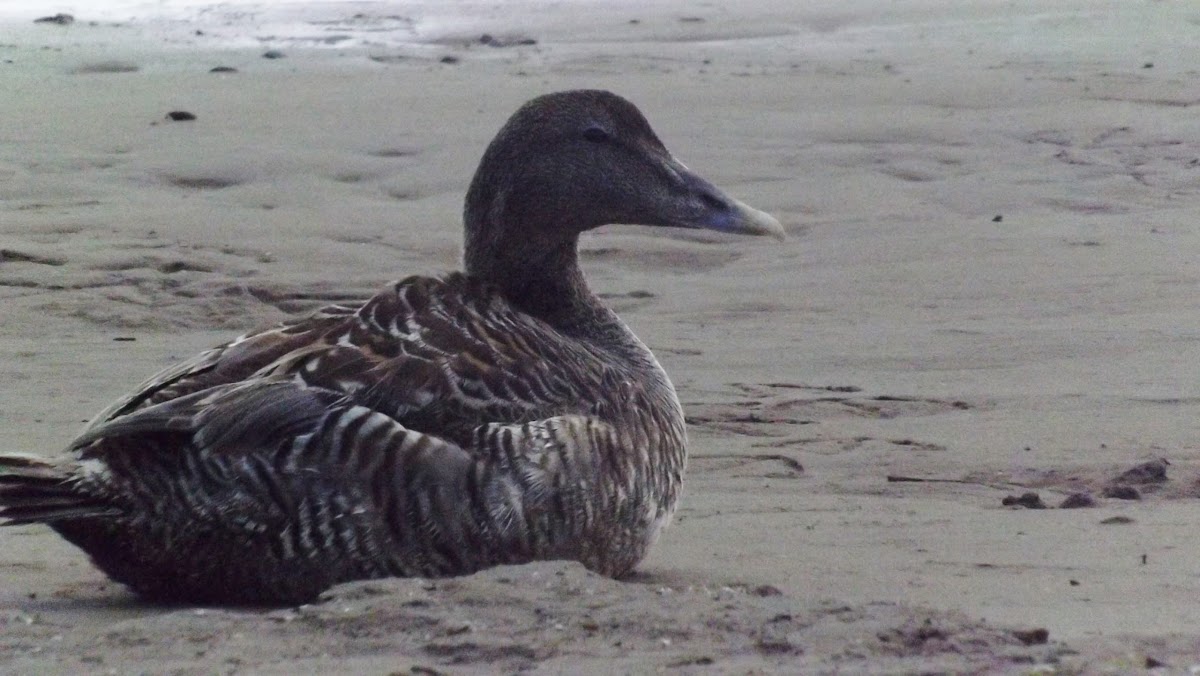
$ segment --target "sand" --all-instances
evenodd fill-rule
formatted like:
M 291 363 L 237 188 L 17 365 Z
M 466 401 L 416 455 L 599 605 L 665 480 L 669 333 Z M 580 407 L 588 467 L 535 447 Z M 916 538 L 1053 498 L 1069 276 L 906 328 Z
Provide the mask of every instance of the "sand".
M 319 603 L 289 610 L 166 608 L 141 604 L 43 527 L 0 530 L 0 670 L 9 673 L 464 673 L 512 671 L 622 673 L 1121 673 L 1162 664 L 1180 673 L 1200 664 L 1200 445 L 1200 323 L 1195 301 L 1200 275 L 1200 8 L 1186 2 L 879 2 L 609 3 L 532 1 L 523 3 L 127 3 L 64 26 L 31 21 L 70 8 L 15 3 L 0 13 L 0 423 L 5 451 L 60 453 L 85 420 L 154 371 L 248 329 L 332 302 L 364 297 L 391 278 L 457 267 L 461 197 L 484 145 L 516 105 L 539 93 L 572 87 L 609 87 L 638 103 L 674 154 L 732 194 L 779 217 L 791 235 L 785 243 L 610 225 L 582 242 L 588 278 L 657 354 L 675 380 L 689 417 L 692 457 L 679 516 L 632 581 L 613 582 L 560 562 L 498 569 L 459 579 L 374 581 L 335 588 Z M 1095 499 L 1091 509 L 1056 508 L 1078 491 Z M 1001 505 L 1033 491 L 1049 509 Z M 193 112 L 194 121 L 167 121 L 169 111 Z M 1142 463 L 1156 463 L 1140 476 L 1118 477 Z

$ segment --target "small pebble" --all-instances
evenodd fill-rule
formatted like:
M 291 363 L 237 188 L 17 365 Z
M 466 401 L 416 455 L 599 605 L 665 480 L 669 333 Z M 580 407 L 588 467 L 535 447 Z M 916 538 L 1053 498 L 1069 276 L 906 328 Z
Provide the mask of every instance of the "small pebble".
M 1002 505 L 1007 506 L 1021 506 L 1030 509 L 1046 509 L 1047 507 L 1040 497 L 1036 492 L 1027 492 L 1019 496 L 1007 496 L 1002 499 Z
M 41 17 L 34 20 L 34 23 L 50 23 L 60 25 L 67 25 L 72 24 L 75 20 L 73 15 L 65 13 L 60 13 L 50 16 Z
M 1047 643 L 1049 639 L 1049 633 L 1047 629 L 1043 628 L 1036 628 L 1028 630 L 1014 630 L 1013 634 L 1019 641 L 1025 645 L 1042 645 Z
M 1165 459 L 1158 459 L 1140 464 L 1122 473 L 1113 480 L 1113 484 L 1146 484 L 1163 483 L 1167 481 L 1167 467 L 1170 463 Z
M 227 66 L 218 66 L 213 68 L 208 72 L 213 73 L 237 73 L 238 71 L 236 68 Z
M 1125 500 L 1141 500 L 1141 494 L 1135 487 L 1124 485 L 1110 485 L 1104 489 L 1102 494 L 1104 497 Z
M 271 59 L 277 59 L 284 58 L 285 54 L 279 50 L 268 50 L 262 54 L 262 58 Z
M 999 223 L 1003 221 L 1003 216 L 1001 215 L 996 215 L 992 218 L 992 222 L 997 223 Z
M 486 33 L 480 36 L 478 42 L 484 45 L 498 48 L 516 45 L 523 45 L 525 46 L 538 44 L 536 40 L 531 38 L 501 39 Z
M 1060 509 L 1092 508 L 1097 505 L 1095 498 L 1089 493 L 1081 492 L 1079 493 L 1074 493 L 1066 497 L 1059 506 Z
M 440 62 L 446 64 L 456 64 L 460 61 L 459 57 L 454 56 L 450 55 L 445 56 L 441 57 Z
M 192 121 L 197 119 L 195 114 L 185 111 L 172 111 L 166 114 L 166 118 L 172 121 Z

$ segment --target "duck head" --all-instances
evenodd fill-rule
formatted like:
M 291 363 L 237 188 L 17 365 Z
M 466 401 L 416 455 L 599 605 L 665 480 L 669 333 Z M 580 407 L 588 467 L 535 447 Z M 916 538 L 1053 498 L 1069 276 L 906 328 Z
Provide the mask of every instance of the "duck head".
M 675 159 L 658 138 L 643 115 L 632 103 L 608 91 L 580 90 L 548 94 L 529 101 L 513 114 L 486 150 L 469 189 L 463 214 L 466 234 L 464 260 L 468 274 L 512 285 L 515 278 L 530 277 L 529 283 L 549 282 L 542 277 L 567 274 L 575 266 L 578 234 L 604 224 L 630 224 L 716 230 L 723 232 L 784 237 L 778 220 L 731 197 Z

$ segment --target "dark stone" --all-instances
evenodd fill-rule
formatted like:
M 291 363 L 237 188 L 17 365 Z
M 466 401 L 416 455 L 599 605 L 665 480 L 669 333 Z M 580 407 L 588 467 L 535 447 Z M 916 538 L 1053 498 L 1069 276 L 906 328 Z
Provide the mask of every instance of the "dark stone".
M 1036 628 L 1028 630 L 1014 630 L 1013 634 L 1019 641 L 1025 645 L 1042 645 L 1047 643 L 1049 639 L 1049 633 L 1047 629 L 1043 628 Z
M 167 113 L 166 118 L 172 121 L 191 121 L 197 119 L 196 115 L 190 112 L 184 111 L 172 111 Z
M 1058 507 L 1064 509 L 1091 508 L 1097 505 L 1095 498 L 1089 493 L 1083 492 L 1068 495 Z
M 484 33 L 478 40 L 480 44 L 498 48 L 520 45 L 526 46 L 538 44 L 536 40 L 531 38 L 498 38 L 490 34 Z
M 1110 485 L 1104 489 L 1102 494 L 1104 497 L 1125 500 L 1141 500 L 1141 494 L 1137 489 L 1132 486 L 1124 485 Z
M 47 23 L 61 25 L 68 25 L 74 23 L 75 19 L 73 15 L 65 13 L 60 13 L 50 16 L 41 17 L 34 20 L 34 23 Z
M 285 54 L 281 51 L 272 49 L 267 51 L 262 54 L 262 58 L 271 59 L 277 59 L 284 58 Z
M 1163 483 L 1167 481 L 1166 467 L 1170 464 L 1166 459 L 1158 459 L 1140 464 L 1124 472 L 1113 480 L 1113 484 L 1128 484 L 1139 485 Z
M 213 73 L 237 73 L 238 71 L 236 68 L 227 66 L 218 66 L 213 68 L 208 72 Z
M 1019 496 L 1007 496 L 1002 499 L 1002 505 L 1007 506 L 1019 506 L 1031 509 L 1046 509 L 1047 507 L 1040 497 L 1036 492 L 1027 492 Z

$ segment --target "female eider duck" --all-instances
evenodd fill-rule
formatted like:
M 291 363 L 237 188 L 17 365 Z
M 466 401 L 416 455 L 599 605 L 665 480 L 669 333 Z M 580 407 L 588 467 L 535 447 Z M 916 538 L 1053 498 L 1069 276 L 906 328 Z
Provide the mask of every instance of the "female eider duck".
M 9 524 L 45 523 L 82 550 L 107 574 L 148 599 L 202 603 L 302 603 L 339 581 L 390 576 L 448 576 L 532 560 L 571 559 L 609 577 L 625 575 L 643 558 L 676 507 L 686 458 L 684 418 L 674 388 L 651 352 L 587 287 L 577 259 L 579 234 L 605 224 L 640 224 L 783 236 L 777 220 L 728 196 L 672 158 L 635 105 L 605 91 L 569 91 L 538 97 L 517 110 L 488 146 L 466 196 L 464 272 L 437 278 L 413 276 L 390 285 L 358 308 L 331 306 L 302 319 L 246 335 L 159 374 L 99 415 L 71 446 L 70 460 L 54 461 L 23 455 L 0 455 L 0 516 Z

